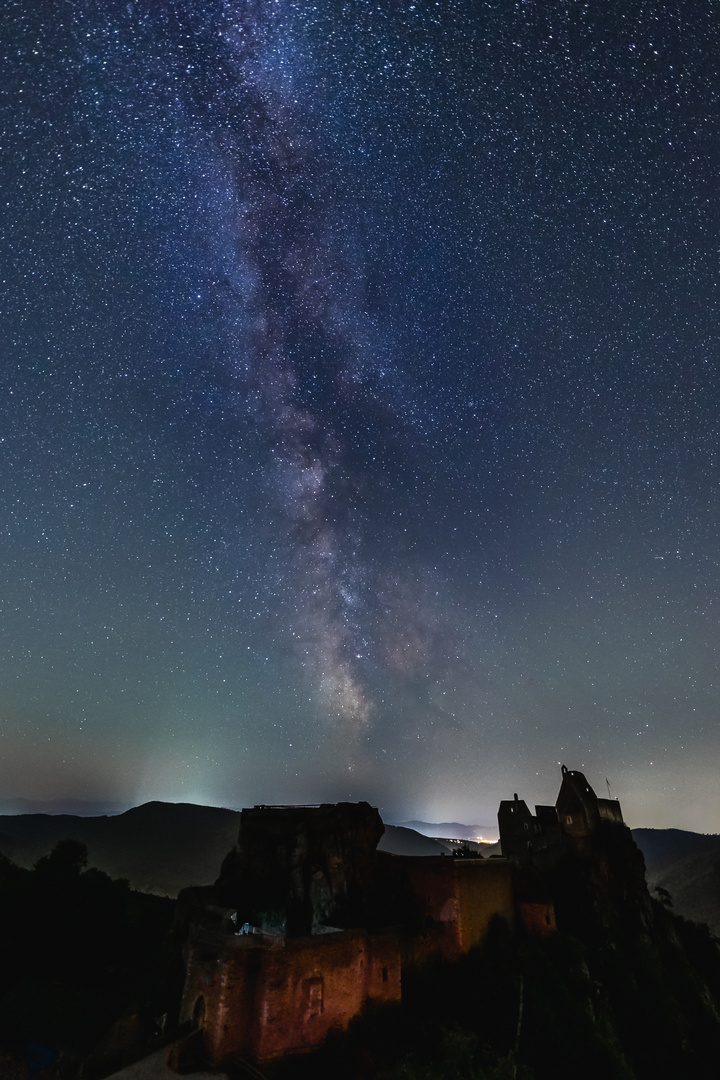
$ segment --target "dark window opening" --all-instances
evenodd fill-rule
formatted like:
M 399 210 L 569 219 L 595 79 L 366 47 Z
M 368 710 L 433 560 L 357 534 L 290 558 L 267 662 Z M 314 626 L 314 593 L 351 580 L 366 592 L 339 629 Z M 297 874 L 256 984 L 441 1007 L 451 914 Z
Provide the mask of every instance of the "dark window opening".
M 324 1010 L 323 1003 L 323 979 L 320 977 L 314 977 L 305 981 L 305 1019 L 308 1020 L 314 1017 L 321 1015 Z

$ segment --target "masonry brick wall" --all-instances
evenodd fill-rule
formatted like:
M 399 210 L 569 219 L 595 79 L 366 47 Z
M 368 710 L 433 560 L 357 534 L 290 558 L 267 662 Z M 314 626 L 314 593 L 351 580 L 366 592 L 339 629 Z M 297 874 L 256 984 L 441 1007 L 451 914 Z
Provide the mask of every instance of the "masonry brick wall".
M 454 960 L 484 940 L 493 917 L 497 915 L 505 919 L 512 925 L 514 921 L 513 869 L 509 862 L 501 859 L 479 859 L 436 856 L 388 856 L 382 863 L 382 889 L 392 896 L 392 916 L 403 928 L 404 962 L 418 966 L 434 959 Z
M 274 942 L 258 934 L 230 938 L 201 931 L 196 933 L 189 947 L 186 982 L 181 1019 L 190 1020 L 202 1011 L 204 1044 L 209 1060 L 216 1065 L 247 1057 L 259 1062 L 320 1046 L 330 1030 L 343 1030 L 368 1000 L 390 1004 L 400 1000 L 400 948 L 393 936 L 353 930 Z

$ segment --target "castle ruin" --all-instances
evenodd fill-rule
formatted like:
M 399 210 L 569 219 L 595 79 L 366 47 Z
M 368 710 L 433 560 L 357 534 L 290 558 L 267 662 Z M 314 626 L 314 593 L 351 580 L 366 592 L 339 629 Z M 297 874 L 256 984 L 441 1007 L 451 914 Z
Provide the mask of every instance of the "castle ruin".
M 259 806 L 242 811 L 238 842 L 226 859 L 214 888 L 191 891 L 180 901 L 190 913 L 186 957 L 186 977 L 180 1019 L 200 1032 L 206 1061 L 217 1067 L 247 1060 L 260 1063 L 318 1047 L 331 1031 L 343 1030 L 368 1002 L 390 1006 L 401 1001 L 403 974 L 433 962 L 454 961 L 483 942 L 495 917 L 528 934 L 543 935 L 555 932 L 554 906 L 542 883 L 542 870 L 570 852 L 591 852 L 596 835 L 624 827 L 619 802 L 598 798 L 582 773 L 562 767 L 562 784 L 555 806 L 536 806 L 534 815 L 519 797 L 501 802 L 498 817 L 503 857 L 399 856 L 376 850 L 384 828 L 377 810 L 366 803 L 323 804 L 309 807 Z

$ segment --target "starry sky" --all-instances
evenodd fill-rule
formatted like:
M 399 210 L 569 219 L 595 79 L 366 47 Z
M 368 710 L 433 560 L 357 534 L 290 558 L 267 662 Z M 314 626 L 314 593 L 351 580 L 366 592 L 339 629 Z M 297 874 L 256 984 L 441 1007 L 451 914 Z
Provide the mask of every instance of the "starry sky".
M 554 802 L 562 763 L 585 772 L 599 794 L 619 796 L 629 824 L 720 832 L 719 480 L 720 20 L 710 0 L 105 0 L 2 0 L 0 284 L 0 794 L 5 798 L 193 801 L 226 806 L 368 798 L 391 820 L 493 822 L 500 797 Z

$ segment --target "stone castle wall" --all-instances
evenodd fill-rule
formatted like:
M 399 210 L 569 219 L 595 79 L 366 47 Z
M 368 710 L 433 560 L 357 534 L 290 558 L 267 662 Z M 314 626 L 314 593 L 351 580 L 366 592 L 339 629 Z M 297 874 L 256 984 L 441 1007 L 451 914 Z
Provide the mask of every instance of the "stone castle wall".
M 232 936 L 197 931 L 189 944 L 186 981 L 180 1021 L 194 1021 L 202 1026 L 205 1051 L 211 1064 L 219 1065 L 248 1058 L 260 1062 L 318 1047 L 331 1030 L 342 1030 L 367 1002 L 389 1003 L 400 1002 L 401 967 L 398 940 L 391 935 L 374 934 L 362 929 L 275 941 L 259 934 Z
M 403 927 L 404 962 L 418 967 L 432 959 L 454 960 L 484 940 L 494 916 L 503 917 L 511 926 L 514 922 L 513 868 L 505 859 L 464 858 L 441 856 L 388 856 L 379 863 L 381 890 L 392 900 L 388 918 Z

